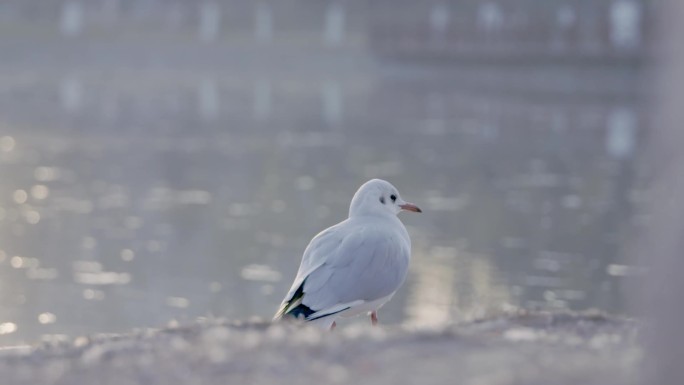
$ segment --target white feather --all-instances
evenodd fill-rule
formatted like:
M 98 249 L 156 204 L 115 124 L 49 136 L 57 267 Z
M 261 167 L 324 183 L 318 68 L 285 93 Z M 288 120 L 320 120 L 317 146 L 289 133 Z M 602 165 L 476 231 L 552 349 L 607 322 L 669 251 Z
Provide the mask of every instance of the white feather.
M 396 215 L 401 209 L 396 207 L 402 203 L 395 188 L 386 181 L 372 180 L 361 186 L 352 200 L 349 218 L 325 230 L 314 237 L 305 250 L 297 275 L 276 318 L 300 304 L 306 305 L 313 313 L 305 318 L 314 324 L 327 328 L 340 316 L 349 316 L 376 310 L 389 300 L 404 281 L 408 270 L 411 244 L 407 231 Z M 294 301 L 293 297 L 303 284 L 303 295 Z

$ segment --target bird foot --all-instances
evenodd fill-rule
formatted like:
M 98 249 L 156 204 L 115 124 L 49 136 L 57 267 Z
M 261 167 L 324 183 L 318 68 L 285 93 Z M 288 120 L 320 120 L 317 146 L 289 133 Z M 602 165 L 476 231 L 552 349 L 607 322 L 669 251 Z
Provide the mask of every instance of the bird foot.
M 373 311 L 370 316 L 371 318 L 371 322 L 372 326 L 376 326 L 378 322 L 377 311 Z

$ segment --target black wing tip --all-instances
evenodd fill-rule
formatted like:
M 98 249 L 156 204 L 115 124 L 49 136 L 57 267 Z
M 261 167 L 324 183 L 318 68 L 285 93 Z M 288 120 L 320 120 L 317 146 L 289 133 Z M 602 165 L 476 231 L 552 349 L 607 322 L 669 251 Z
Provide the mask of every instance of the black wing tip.
M 305 278 L 290 299 L 281 306 L 281 308 L 276 315 L 275 319 L 289 318 L 302 319 L 307 320 L 311 314 L 316 312 L 301 302 L 302 297 L 303 299 L 304 293 L 303 291 L 306 280 Z M 297 302 L 300 302 L 295 306 L 290 306 Z
M 274 320 L 278 320 L 286 318 L 290 318 L 308 321 L 312 321 L 337 314 L 349 309 L 349 307 L 330 313 L 320 314 L 312 317 L 317 311 L 312 309 L 308 306 L 303 304 L 301 301 L 304 295 L 304 286 L 306 282 L 305 278 L 290 299 L 283 303 L 280 309 L 274 318 Z M 292 306 L 295 302 L 299 302 L 296 306 Z
M 311 315 L 316 312 L 304 304 L 298 304 L 300 305 L 290 309 L 283 315 L 292 317 L 297 319 L 301 319 L 308 320 Z

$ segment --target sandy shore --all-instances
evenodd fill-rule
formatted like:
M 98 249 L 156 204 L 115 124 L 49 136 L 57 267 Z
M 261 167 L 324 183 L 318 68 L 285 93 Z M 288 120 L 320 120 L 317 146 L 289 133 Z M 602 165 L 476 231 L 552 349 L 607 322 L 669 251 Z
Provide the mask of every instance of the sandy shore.
M 579 384 L 624 385 L 639 383 L 637 376 L 641 353 L 637 340 L 637 324 L 633 321 L 599 314 L 581 313 L 548 313 L 537 312 L 512 314 L 427 330 L 400 328 L 371 328 L 367 326 L 349 326 L 330 333 L 290 324 L 246 323 L 212 320 L 166 329 L 141 331 L 123 335 L 80 337 L 71 342 L 29 348 L 0 350 L 0 377 L 4 385 L 81 384 L 119 385 L 136 384 L 152 385 L 199 384 L 269 384 L 336 383 L 501 385 L 506 384 L 574 385 Z

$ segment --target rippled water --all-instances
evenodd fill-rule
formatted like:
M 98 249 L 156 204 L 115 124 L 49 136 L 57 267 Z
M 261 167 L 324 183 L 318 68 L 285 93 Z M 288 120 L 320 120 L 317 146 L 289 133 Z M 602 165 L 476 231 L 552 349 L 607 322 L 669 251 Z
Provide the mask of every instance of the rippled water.
M 57 59 L 54 67 L 47 67 L 21 48 L 0 69 L 17 75 L 2 77 L 0 137 L 0 344 L 128 329 L 212 315 L 243 319 L 255 316 L 270 318 L 294 277 L 303 248 L 315 233 L 345 218 L 350 197 L 362 182 L 376 176 L 395 183 L 405 197 L 425 210 L 421 215 L 401 214 L 413 240 L 413 259 L 408 282 L 381 312 L 381 322 L 423 324 L 447 322 L 511 306 L 623 310 L 619 282 L 636 271 L 617 258 L 633 203 L 642 197 L 632 186 L 643 121 L 635 90 L 638 70 L 631 62 L 605 67 L 495 65 L 485 69 L 379 59 L 355 44 L 335 51 L 275 46 L 268 50 L 231 46 L 223 57 L 211 48 L 169 44 L 145 53 L 145 42 L 79 44 L 38 40 L 31 49 Z M 266 53 L 280 50 L 285 54 L 281 63 Z

